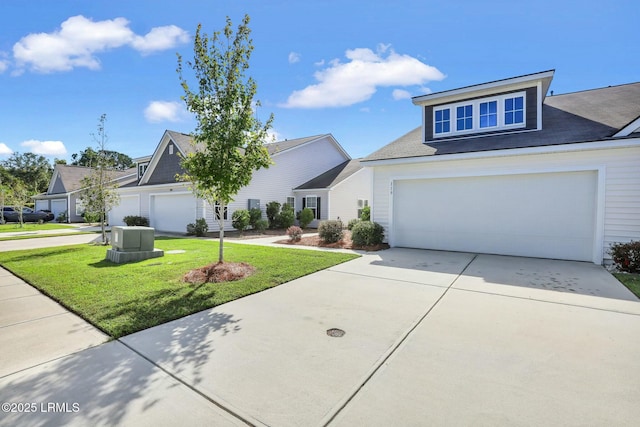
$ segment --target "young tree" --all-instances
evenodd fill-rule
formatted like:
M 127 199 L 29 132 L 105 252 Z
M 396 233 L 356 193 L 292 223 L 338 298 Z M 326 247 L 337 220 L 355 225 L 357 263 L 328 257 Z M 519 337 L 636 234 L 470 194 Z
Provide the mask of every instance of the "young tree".
M 21 179 L 15 179 L 8 190 L 6 196 L 6 200 L 18 213 L 18 220 L 20 228 L 24 227 L 23 213 L 23 209 L 31 199 L 31 190 Z
M 95 212 L 99 214 L 101 226 L 102 242 L 108 244 L 105 225 L 107 212 L 119 204 L 119 195 L 116 190 L 118 185 L 114 180 L 114 178 L 108 157 L 104 155 L 107 138 L 105 128 L 106 114 L 102 114 L 99 120 L 97 136 L 93 134 L 92 135 L 98 146 L 98 155 L 94 168 L 91 173 L 81 180 L 81 184 L 83 189 L 80 197 L 86 210 L 90 212 Z
M 222 37 L 220 32 L 214 32 L 210 39 L 198 24 L 194 42 L 194 60 L 185 62 L 192 69 L 197 87 L 192 90 L 183 73 L 183 60 L 179 54 L 177 71 L 185 94 L 183 98 L 189 111 L 195 114 L 197 122 L 196 130 L 192 133 L 194 150 L 183 159 L 182 164 L 186 172 L 180 179 L 191 183 L 194 194 L 222 212 L 241 188 L 249 184 L 255 170 L 268 167 L 272 162 L 264 143 L 273 120 L 272 114 L 264 125 L 255 116 L 253 107 L 261 105 L 253 100 L 257 90 L 256 81 L 245 76 L 253 46 L 250 37 L 249 16 L 246 15 L 234 34 L 231 21 L 228 16 Z M 224 262 L 223 252 L 224 232 L 224 215 L 215 215 L 219 225 L 220 235 L 218 263 Z

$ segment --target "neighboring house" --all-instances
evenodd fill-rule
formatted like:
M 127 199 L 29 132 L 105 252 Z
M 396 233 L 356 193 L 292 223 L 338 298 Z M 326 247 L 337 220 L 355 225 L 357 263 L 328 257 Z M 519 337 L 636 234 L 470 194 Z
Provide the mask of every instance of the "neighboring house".
M 309 194 L 294 189 L 334 168 L 339 176 L 337 167 L 349 165 L 353 161 L 332 135 L 326 134 L 266 144 L 274 163 L 268 168 L 255 171 L 251 183 L 237 194 L 224 212 L 225 230 L 232 230 L 231 219 L 234 211 L 256 206 L 265 211 L 267 203 L 274 201 L 291 204 L 297 212 L 307 203 L 316 205 L 317 219 L 335 218 L 339 215 L 350 215 L 345 220 L 356 217 L 358 198 L 369 199 L 371 181 L 356 178 L 368 172 L 358 173 L 365 168 L 356 164 L 346 167 L 341 177 L 335 176 L 333 181 L 325 180 L 317 193 Z M 150 225 L 160 231 L 184 233 L 187 225 L 199 218 L 206 218 L 210 231 L 218 231 L 218 223 L 214 218 L 214 209 L 202 200 L 196 199 L 190 190 L 189 184 L 175 181 L 177 175 L 185 172 L 180 164 L 182 157 L 193 151 L 190 135 L 166 130 L 152 156 L 138 159 L 138 174 L 137 179 L 119 188 L 121 204 L 110 212 L 110 225 L 120 225 L 125 215 L 137 215 L 149 218 Z M 349 211 L 334 210 L 336 203 L 347 203 L 354 207 Z M 354 185 L 347 185 L 351 179 Z M 311 196 L 316 197 L 312 203 Z
M 427 95 L 414 97 L 412 102 L 421 108 L 422 125 L 365 158 L 362 163 L 373 170 L 372 217 L 385 227 L 388 242 L 393 246 L 589 261 L 599 264 L 611 258 L 608 252 L 611 243 L 640 240 L 640 83 L 636 83 L 553 96 L 546 94 L 554 74 L 552 70 Z
M 67 222 L 83 222 L 84 207 L 80 198 L 83 189 L 81 184 L 83 179 L 92 172 L 92 168 L 79 166 L 56 164 L 46 193 L 40 194 L 33 197 L 36 210 L 48 210 L 52 212 L 57 220 L 61 213 L 66 213 L 67 218 Z M 128 179 L 135 176 L 135 169 L 129 169 L 124 171 L 111 171 L 115 181 L 120 185 Z

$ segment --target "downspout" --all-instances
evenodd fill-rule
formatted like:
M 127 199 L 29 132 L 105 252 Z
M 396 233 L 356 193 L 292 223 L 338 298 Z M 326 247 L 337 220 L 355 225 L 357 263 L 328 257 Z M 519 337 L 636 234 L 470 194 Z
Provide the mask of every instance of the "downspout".
M 70 193 L 67 193 L 67 223 L 71 224 L 70 218 L 71 214 L 70 205 Z

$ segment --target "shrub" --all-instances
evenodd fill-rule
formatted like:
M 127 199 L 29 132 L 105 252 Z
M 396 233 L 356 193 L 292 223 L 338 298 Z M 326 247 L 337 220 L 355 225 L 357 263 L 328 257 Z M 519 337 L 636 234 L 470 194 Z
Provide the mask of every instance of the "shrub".
M 147 218 L 140 216 L 124 216 L 123 220 L 127 226 L 149 226 L 149 221 Z
M 370 221 L 370 208 L 369 206 L 365 206 L 362 210 L 360 218 L 361 221 Z
M 318 229 L 319 237 L 326 243 L 333 243 L 337 242 L 342 239 L 343 235 L 343 229 L 342 222 L 338 220 L 328 220 L 320 222 Z
M 293 207 L 287 204 L 283 204 L 278 220 L 280 228 L 287 228 L 293 225 L 295 221 L 295 215 Z
M 302 236 L 303 232 L 301 228 L 297 226 L 291 226 L 287 228 L 286 232 L 289 237 L 290 241 L 300 241 Z
M 301 229 L 302 228 L 306 228 L 315 218 L 312 210 L 308 208 L 304 208 L 300 213 L 299 220 Z
M 280 208 L 281 204 L 277 201 L 273 201 L 266 204 L 266 213 L 269 225 L 269 228 L 277 228 L 279 224 Z
M 92 212 L 86 211 L 81 215 L 86 223 L 95 223 L 100 221 L 100 214 L 96 212 Z
M 68 217 L 67 216 L 67 211 L 64 211 L 60 213 L 56 219 L 57 222 L 62 223 L 67 222 Z
M 368 221 L 361 221 L 353 226 L 351 235 L 352 241 L 355 246 L 370 246 L 382 243 L 384 238 L 384 229 L 379 223 Z
M 194 235 L 198 237 L 203 237 L 208 230 L 208 226 L 205 218 L 198 218 L 195 223 L 191 223 L 187 225 L 187 235 Z
M 351 231 L 355 225 L 361 221 L 360 219 L 356 218 L 354 219 L 353 219 L 348 222 L 347 229 Z
M 632 241 L 627 243 L 617 243 L 611 244 L 609 252 L 611 254 L 613 261 L 618 269 L 623 272 L 636 273 L 640 272 L 640 241 Z
M 250 221 L 250 214 L 248 210 L 240 209 L 233 212 L 232 217 L 232 226 L 239 231 L 243 232 L 249 227 Z
M 257 220 L 253 227 L 256 230 L 262 232 L 268 228 L 269 224 L 267 220 L 263 219 L 258 219 L 260 220 Z
M 262 219 L 262 212 L 260 208 L 251 208 L 249 211 L 250 220 L 249 223 L 250 226 L 255 229 L 256 227 L 256 222 Z

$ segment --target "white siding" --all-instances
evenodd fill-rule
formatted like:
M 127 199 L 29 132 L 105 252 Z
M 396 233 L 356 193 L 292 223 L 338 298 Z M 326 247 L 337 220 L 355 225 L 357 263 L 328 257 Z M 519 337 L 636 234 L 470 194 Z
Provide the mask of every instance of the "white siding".
M 364 168 L 354 174 L 331 189 L 329 193 L 330 198 L 328 219 L 335 219 L 340 218 L 346 226 L 349 220 L 357 218 L 358 208 L 357 203 L 358 199 L 363 199 L 371 201 L 371 170 L 368 168 Z
M 629 148 L 592 149 L 592 150 L 484 158 L 477 158 L 462 160 L 449 160 L 374 167 L 372 216 L 373 220 L 383 225 L 388 232 L 391 219 L 391 200 L 392 182 L 397 179 L 418 178 L 439 178 L 461 176 L 483 176 L 507 174 L 591 170 L 598 171 L 599 187 L 598 198 L 599 220 L 596 224 L 596 236 L 600 236 L 603 257 L 609 260 L 608 250 L 611 243 L 632 240 L 640 240 L 640 147 Z

